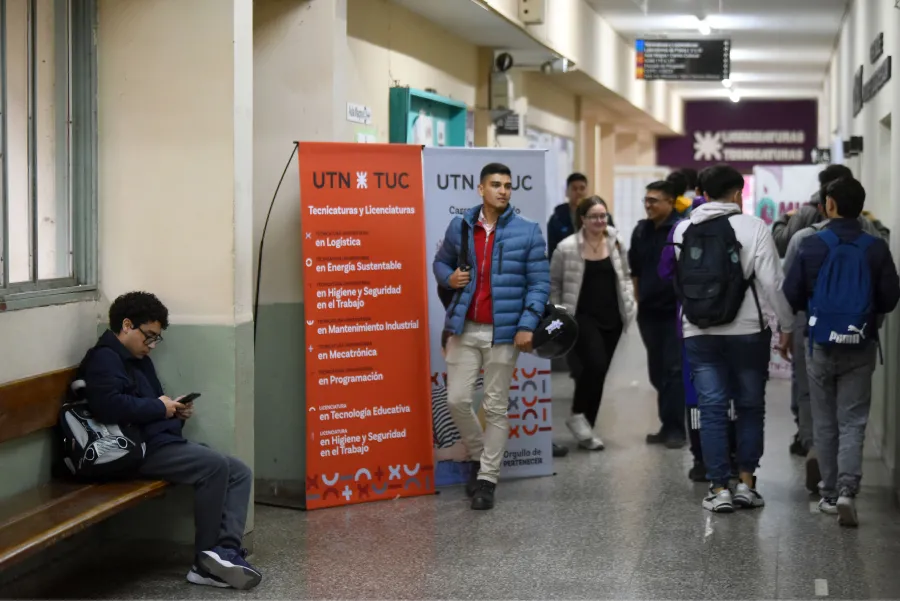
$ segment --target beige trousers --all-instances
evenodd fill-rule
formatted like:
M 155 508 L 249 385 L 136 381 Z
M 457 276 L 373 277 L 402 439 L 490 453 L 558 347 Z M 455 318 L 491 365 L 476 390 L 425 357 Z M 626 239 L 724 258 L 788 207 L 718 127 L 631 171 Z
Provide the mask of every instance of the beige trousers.
M 507 415 L 511 379 L 519 352 L 513 344 L 492 346 L 493 326 L 466 322 L 462 335 L 451 337 L 447 343 L 446 361 L 448 368 L 448 406 L 454 422 L 462 437 L 471 461 L 480 461 L 481 466 L 478 478 L 495 483 L 499 480 L 501 464 L 509 430 Z M 473 395 L 477 378 L 484 369 L 484 394 L 483 407 L 486 425 L 483 431 L 473 408 Z

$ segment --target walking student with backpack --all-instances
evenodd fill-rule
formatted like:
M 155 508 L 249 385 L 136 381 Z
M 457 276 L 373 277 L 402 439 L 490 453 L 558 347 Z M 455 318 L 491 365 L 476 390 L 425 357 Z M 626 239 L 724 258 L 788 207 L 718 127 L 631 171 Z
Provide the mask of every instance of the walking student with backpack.
M 700 438 L 701 423 L 696 390 L 693 384 L 690 366 L 684 346 L 682 315 L 682 308 L 678 303 L 676 323 L 679 339 L 682 345 L 683 365 L 683 378 L 688 434 L 693 463 L 688 473 L 689 480 L 699 483 L 709 481 L 702 453 L 702 444 Z M 674 279 L 676 266 L 675 249 L 673 242 L 675 227 L 670 232 L 667 246 L 663 250 L 658 269 L 658 275 L 663 281 L 670 282 Z M 732 475 L 736 477 L 736 469 L 734 462 L 736 451 L 736 435 L 735 426 L 736 416 L 732 405 L 729 415 L 728 433 L 730 453 L 732 464 Z M 694 177 L 696 187 L 691 209 L 695 209 L 706 202 L 706 197 Z
M 794 311 L 808 313 L 808 345 L 807 368 L 813 417 L 814 439 L 821 474 L 819 511 L 828 514 L 838 514 L 840 525 L 854 527 L 859 524 L 855 502 L 861 481 L 864 439 L 871 405 L 871 380 L 879 350 L 878 329 L 884 315 L 892 311 L 900 299 L 900 282 L 887 242 L 864 231 L 859 221 L 865 201 L 865 190 L 858 180 L 848 177 L 830 183 L 825 189 L 825 211 L 830 220 L 817 234 L 806 236 L 800 243 L 784 284 L 784 291 Z
M 685 346 L 700 409 L 702 452 L 710 482 L 710 491 L 701 504 L 705 509 L 719 513 L 733 512 L 735 508 L 763 507 L 765 501 L 756 488 L 756 470 L 763 452 L 766 386 L 770 353 L 771 332 L 763 317 L 761 299 L 773 309 L 782 330 L 789 333 L 794 320 L 791 308 L 781 291 L 783 273 L 772 235 L 762 219 L 742 213 L 743 175 L 728 165 L 719 165 L 704 171 L 700 183 L 709 201 L 693 210 L 690 217 L 676 226 L 674 240 L 676 257 L 675 288 L 682 307 Z M 738 483 L 730 489 L 731 469 L 728 429 L 732 396 L 736 412 Z

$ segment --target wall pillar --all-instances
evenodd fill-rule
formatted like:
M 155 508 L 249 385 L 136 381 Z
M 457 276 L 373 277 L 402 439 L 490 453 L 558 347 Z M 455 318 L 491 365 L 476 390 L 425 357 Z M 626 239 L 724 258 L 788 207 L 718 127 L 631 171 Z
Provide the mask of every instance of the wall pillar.
M 615 138 L 616 149 L 615 152 L 615 165 L 634 165 L 638 164 L 639 149 L 638 134 L 627 132 L 617 132 Z
M 607 201 L 610 211 L 614 213 L 615 200 L 614 196 L 615 184 L 615 166 L 617 162 L 617 135 L 615 131 L 615 125 L 610 123 L 601 123 L 598 128 L 598 143 L 596 179 L 594 186 L 596 193 Z
M 261 236 L 274 191 L 296 141 L 353 141 L 353 131 L 346 119 L 348 57 L 346 0 L 255 0 L 253 10 L 254 116 L 253 265 L 256 269 Z M 294 157 L 276 198 L 266 233 L 260 285 L 260 304 L 257 314 L 255 420 L 258 435 L 255 440 L 257 499 L 297 505 L 303 500 L 303 477 L 305 469 L 305 342 L 298 163 Z
M 152 291 L 169 307 L 171 324 L 153 358 L 166 391 L 171 397 L 196 391 L 203 394 L 195 415 L 185 426 L 186 437 L 238 457 L 252 467 L 254 462 L 251 235 L 253 167 L 252 119 L 253 115 L 252 0 L 156 0 L 100 0 L 99 5 L 98 49 L 99 183 L 102 314 L 117 295 L 136 289 Z M 108 531 L 144 538 L 193 542 L 193 514 L 189 491 L 173 490 L 161 501 L 144 504 L 112 521 Z M 247 530 L 254 524 L 251 505 Z

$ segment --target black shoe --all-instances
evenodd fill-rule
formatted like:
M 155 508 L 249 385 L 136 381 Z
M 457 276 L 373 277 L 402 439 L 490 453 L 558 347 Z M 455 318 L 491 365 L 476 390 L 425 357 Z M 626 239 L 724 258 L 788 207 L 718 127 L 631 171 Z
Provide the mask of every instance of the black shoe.
M 670 449 L 680 449 L 684 447 L 687 443 L 685 436 L 671 435 L 665 436 L 664 442 L 665 446 Z
M 471 501 L 471 509 L 476 510 L 491 510 L 494 506 L 495 484 L 485 480 L 478 480 L 477 485 L 477 489 Z
M 481 466 L 479 461 L 471 461 L 467 462 L 470 466 L 470 472 L 468 480 L 466 484 L 466 496 L 471 497 L 475 494 L 478 487 L 478 475 Z
M 693 467 L 689 471 L 688 475 L 690 480 L 694 482 L 703 483 L 709 482 L 706 473 L 707 473 L 706 466 L 701 462 L 695 461 Z
M 646 443 L 651 445 L 656 444 L 664 444 L 666 441 L 666 435 L 662 430 L 658 432 L 653 434 L 648 434 L 646 437 Z
M 569 448 L 564 446 L 553 443 L 552 446 L 552 456 L 555 458 L 559 458 L 567 456 L 569 452 Z
M 792 442 L 789 447 L 789 452 L 793 455 L 802 457 L 806 457 L 808 451 L 802 443 L 799 438 L 799 434 L 795 434 L 794 438 Z

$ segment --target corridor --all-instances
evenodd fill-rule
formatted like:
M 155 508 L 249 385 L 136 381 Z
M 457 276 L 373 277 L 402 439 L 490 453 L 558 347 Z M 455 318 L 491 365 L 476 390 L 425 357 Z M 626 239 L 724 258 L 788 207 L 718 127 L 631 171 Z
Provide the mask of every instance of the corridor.
M 870 462 L 859 505 L 861 525 L 858 530 L 839 529 L 834 518 L 817 513 L 802 484 L 802 460 L 788 456 L 787 447 L 794 430 L 789 408 L 789 382 L 776 380 L 769 383 L 766 453 L 759 475 L 759 488 L 768 505 L 759 511 L 714 516 L 699 506 L 705 485 L 691 483 L 686 476 L 690 453 L 645 446 L 644 435 L 655 425 L 653 399 L 645 380 L 643 350 L 636 330 L 623 338 L 608 385 L 599 423 L 606 450 L 595 454 L 573 451 L 558 463 L 556 477 L 505 482 L 498 488 L 498 508 L 488 513 L 470 512 L 462 489 L 444 490 L 437 496 L 306 513 L 257 505 L 254 561 L 266 575 L 261 585 L 240 598 L 459 599 L 800 599 L 823 597 L 838 599 L 900 599 L 900 520 L 887 490 L 870 486 L 878 477 L 875 460 Z M 95 558 L 95 570 L 41 592 L 43 596 L 98 599 L 233 598 L 235 593 L 190 585 L 184 581 L 183 562 L 153 563 L 135 560 L 122 565 L 123 554 L 112 550 L 108 558 Z M 556 440 L 574 446 L 564 425 L 571 388 L 570 380 L 561 373 L 554 377 Z

